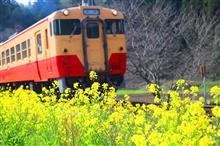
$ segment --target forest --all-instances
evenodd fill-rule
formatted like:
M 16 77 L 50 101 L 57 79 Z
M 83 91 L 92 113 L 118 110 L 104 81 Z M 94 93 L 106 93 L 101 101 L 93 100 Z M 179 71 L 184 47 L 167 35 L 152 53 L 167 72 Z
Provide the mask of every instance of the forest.
M 128 64 L 127 68 L 128 76 L 128 81 L 133 76 L 137 76 L 147 83 L 160 83 L 162 79 L 174 80 L 179 78 L 194 79 L 199 78 L 199 65 L 206 64 L 209 78 L 214 79 L 220 77 L 219 71 L 220 51 L 220 29 L 219 20 L 220 0 L 96 0 L 96 4 L 102 5 L 122 11 L 126 18 L 127 49 L 128 51 Z M 9 36 L 21 31 L 53 12 L 53 11 L 79 5 L 82 0 L 36 0 L 35 2 L 24 5 L 18 3 L 14 0 L 0 0 L 0 42 L 7 40 Z

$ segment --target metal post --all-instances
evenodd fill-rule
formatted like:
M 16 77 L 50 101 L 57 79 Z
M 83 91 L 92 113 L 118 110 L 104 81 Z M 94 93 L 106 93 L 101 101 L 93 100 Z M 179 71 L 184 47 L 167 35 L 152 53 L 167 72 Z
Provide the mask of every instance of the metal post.
M 203 79 L 204 92 L 205 106 L 207 104 L 207 100 L 206 91 L 206 76 L 204 76 Z
M 59 85 L 59 89 L 60 93 L 64 93 L 65 89 L 67 88 L 66 83 L 66 79 L 64 78 L 60 78 L 59 80 L 58 78 Z
M 206 89 L 206 66 L 207 65 L 203 64 L 201 65 L 200 66 L 200 72 L 203 79 L 204 95 L 204 101 L 205 99 L 204 103 L 206 106 L 207 102 Z
M 34 83 L 33 82 L 29 82 L 29 88 L 30 90 L 34 90 Z

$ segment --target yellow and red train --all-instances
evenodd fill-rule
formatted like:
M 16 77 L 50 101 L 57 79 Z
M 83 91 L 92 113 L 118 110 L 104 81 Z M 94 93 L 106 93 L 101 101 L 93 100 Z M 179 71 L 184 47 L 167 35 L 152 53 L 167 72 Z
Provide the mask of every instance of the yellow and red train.
M 47 17 L 21 32 L 13 36 L 6 41 L 0 44 L 0 84 L 11 83 L 15 85 L 23 83 L 27 83 L 37 85 L 50 82 L 56 79 L 60 82 L 62 89 L 66 86 L 71 86 L 74 81 L 83 81 L 88 77 L 88 73 L 92 70 L 102 74 L 104 80 L 114 83 L 118 86 L 123 82 L 123 76 L 126 70 L 126 50 L 125 41 L 124 18 L 123 14 L 121 12 L 99 6 L 89 5 L 81 5 L 83 6 L 74 7 L 57 11 L 51 14 Z

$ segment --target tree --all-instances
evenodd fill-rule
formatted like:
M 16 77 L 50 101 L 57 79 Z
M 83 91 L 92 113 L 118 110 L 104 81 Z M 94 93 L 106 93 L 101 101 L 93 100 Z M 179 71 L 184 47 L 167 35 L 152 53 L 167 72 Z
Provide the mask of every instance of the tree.
M 216 14 L 220 9 L 220 1 L 218 0 L 205 0 L 206 10 L 209 17 L 211 18 L 216 15 Z
M 12 24 L 8 23 L 8 21 L 7 20 L 11 18 L 11 15 L 15 8 L 18 7 L 18 6 L 14 0 L 0 0 L 0 31 L 6 26 L 12 26 Z
M 60 3 L 63 8 L 74 7 L 72 6 L 80 5 L 81 4 L 81 0 L 60 0 Z
M 209 22 L 205 15 L 199 14 L 191 9 L 187 11 L 177 12 L 175 7 L 171 3 L 167 3 L 167 1 L 159 0 L 148 5 L 143 5 L 144 0 L 131 1 L 133 0 L 129 0 L 120 4 L 116 2 L 113 7 L 117 7 L 119 9 L 125 14 L 127 23 L 126 27 L 127 33 L 128 64 L 128 71 L 135 75 L 140 77 L 148 83 L 160 83 L 160 79 L 173 79 L 187 76 L 192 77 L 196 77 L 200 64 L 205 62 L 210 65 L 213 61 L 212 54 L 213 33 L 212 33 L 214 22 Z
M 200 65 L 205 64 L 207 65 L 207 70 L 208 70 L 214 73 L 215 71 L 215 64 L 216 60 L 213 56 L 216 52 L 216 48 L 213 46 L 214 42 L 214 32 L 215 26 L 217 22 L 215 19 L 210 19 L 204 14 L 199 14 L 195 11 L 191 9 L 190 11 L 184 11 L 180 14 L 179 19 L 180 24 L 178 27 L 178 32 L 181 36 L 183 39 L 185 44 L 185 48 L 189 48 L 190 54 L 185 57 L 189 57 L 185 62 L 185 66 L 182 71 L 183 72 L 187 75 L 188 75 L 192 78 L 198 76 L 199 70 Z
M 31 6 L 31 10 L 34 15 L 35 15 L 35 19 L 38 20 L 42 19 L 43 18 L 55 11 L 61 9 L 60 1 L 58 0 L 52 0 L 54 1 L 48 0 L 38 0 Z

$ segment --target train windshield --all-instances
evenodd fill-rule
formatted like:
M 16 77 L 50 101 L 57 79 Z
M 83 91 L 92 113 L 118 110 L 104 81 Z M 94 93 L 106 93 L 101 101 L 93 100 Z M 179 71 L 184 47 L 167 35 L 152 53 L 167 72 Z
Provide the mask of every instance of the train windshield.
M 107 19 L 105 20 L 106 24 L 106 33 L 109 34 L 124 34 L 125 30 L 124 32 L 124 20 L 119 20 L 111 19 Z
M 55 35 L 77 35 L 81 33 L 80 20 L 74 19 L 61 19 L 59 20 L 54 20 L 53 23 L 53 30 Z

